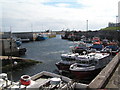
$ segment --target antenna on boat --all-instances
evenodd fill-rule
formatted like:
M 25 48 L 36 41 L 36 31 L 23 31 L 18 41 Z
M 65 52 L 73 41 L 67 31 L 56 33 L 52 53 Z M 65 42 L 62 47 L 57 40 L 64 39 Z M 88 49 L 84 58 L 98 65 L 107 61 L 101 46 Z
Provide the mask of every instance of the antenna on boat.
M 87 38 L 88 28 L 88 20 L 86 20 L 86 34 L 85 34 Z M 86 41 L 86 38 L 85 39 Z

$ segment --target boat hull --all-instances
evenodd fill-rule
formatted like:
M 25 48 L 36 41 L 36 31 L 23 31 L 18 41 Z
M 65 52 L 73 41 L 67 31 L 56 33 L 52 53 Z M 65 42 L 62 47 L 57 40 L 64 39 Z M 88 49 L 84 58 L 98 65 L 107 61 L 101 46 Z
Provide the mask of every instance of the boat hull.
M 35 41 L 40 41 L 48 39 L 44 37 L 39 37 L 35 39 L 37 40 Z
M 57 63 L 56 64 L 57 68 L 60 70 L 65 71 L 69 71 L 70 65 L 73 65 L 71 64 L 64 64 L 59 62 Z
M 82 79 L 80 80 L 85 79 L 91 78 L 95 76 L 100 72 L 102 68 L 98 68 L 100 69 L 96 69 L 91 71 L 71 71 L 73 70 L 70 71 L 72 75 L 75 79 L 80 79 L 78 80 Z

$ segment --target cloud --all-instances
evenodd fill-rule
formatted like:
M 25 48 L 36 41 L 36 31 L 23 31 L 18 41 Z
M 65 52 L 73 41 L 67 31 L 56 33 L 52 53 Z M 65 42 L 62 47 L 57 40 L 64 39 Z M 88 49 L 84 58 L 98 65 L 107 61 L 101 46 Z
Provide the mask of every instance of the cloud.
M 13 27 L 15 31 L 24 31 L 27 29 L 29 31 L 31 31 L 31 24 L 33 25 L 33 29 L 36 30 L 45 29 L 60 30 L 63 28 L 68 28 L 72 29 L 74 28 L 80 30 L 85 30 L 86 28 L 86 20 L 88 20 L 89 25 L 89 29 L 94 30 L 102 28 L 107 27 L 108 22 L 115 22 L 115 16 L 116 16 L 118 12 L 117 8 L 118 2 L 118 0 L 115 1 L 115 0 L 92 0 L 67 0 L 63 1 L 59 0 L 19 0 L 10 0 L 12 1 L 7 0 L 6 1 L 2 1 L 2 21 L 3 25 L 2 26 L 5 31 L 7 30 L 9 26 L 11 26 Z M 22 30 L 21 29 L 22 27 Z
M 56 6 L 61 7 L 69 7 L 71 5 L 69 4 L 59 3 L 61 4 L 56 4 Z

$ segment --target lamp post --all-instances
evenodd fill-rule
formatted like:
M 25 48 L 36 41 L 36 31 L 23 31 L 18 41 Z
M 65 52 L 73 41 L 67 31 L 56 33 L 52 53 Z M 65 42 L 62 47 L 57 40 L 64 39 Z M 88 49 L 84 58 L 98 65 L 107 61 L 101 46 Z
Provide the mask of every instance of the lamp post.
M 117 31 L 117 26 L 118 22 L 117 24 L 118 16 L 116 16 L 116 29 Z
M 86 20 L 86 31 L 88 31 L 88 20 Z

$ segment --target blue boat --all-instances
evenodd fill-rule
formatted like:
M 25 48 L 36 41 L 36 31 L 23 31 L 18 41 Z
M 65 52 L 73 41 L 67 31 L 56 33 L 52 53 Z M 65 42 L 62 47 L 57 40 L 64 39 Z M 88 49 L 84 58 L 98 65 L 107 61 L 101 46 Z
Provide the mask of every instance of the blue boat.
M 22 43 L 20 38 L 14 37 L 13 38 L 14 42 L 15 42 L 17 47 L 20 47 Z
M 99 51 L 103 49 L 103 45 L 102 45 L 101 41 L 97 41 L 96 43 L 95 41 L 91 47 L 93 49 L 97 49 L 95 50 Z
M 113 55 L 115 55 L 120 51 L 120 47 L 117 45 L 109 45 L 107 46 L 101 50 L 101 52 L 105 52 L 110 53 Z
M 40 41 L 48 39 L 48 37 L 44 34 L 38 34 L 36 38 L 36 41 Z
M 101 44 L 93 44 L 92 49 L 94 49 L 98 50 L 98 51 L 103 49 L 103 45 Z

